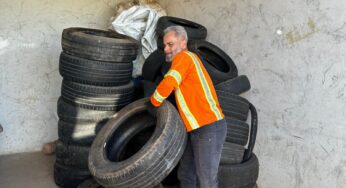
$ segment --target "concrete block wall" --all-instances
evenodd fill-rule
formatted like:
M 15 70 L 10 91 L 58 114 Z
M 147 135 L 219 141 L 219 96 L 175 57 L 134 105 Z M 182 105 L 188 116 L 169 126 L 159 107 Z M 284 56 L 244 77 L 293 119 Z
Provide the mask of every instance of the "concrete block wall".
M 198 22 L 206 26 L 208 30 L 208 36 L 207 40 L 219 46 L 230 55 L 237 65 L 240 73 L 248 76 L 252 85 L 252 90 L 243 95 L 253 103 L 257 108 L 259 116 L 259 124 L 257 142 L 254 150 L 260 161 L 260 173 L 258 184 L 259 188 L 301 188 L 324 187 L 343 188 L 346 184 L 346 82 L 346 1 L 330 0 L 296 0 L 286 1 L 264 0 L 212 0 L 180 0 L 170 1 L 160 0 L 161 5 L 166 9 L 168 15 L 177 16 Z
M 0 134 L 0 155 L 12 153 L 32 151 L 40 150 L 43 143 L 57 139 L 57 124 L 58 118 L 56 112 L 56 108 L 57 100 L 60 95 L 62 77 L 58 73 L 59 55 L 61 51 L 61 33 L 64 28 L 73 27 L 85 27 L 105 29 L 110 18 L 115 12 L 115 5 L 120 1 L 110 0 L 103 0 L 99 1 L 91 0 L 60 0 L 56 1 L 50 0 L 2 0 L 0 3 L 0 123 L 4 128 L 4 132 Z

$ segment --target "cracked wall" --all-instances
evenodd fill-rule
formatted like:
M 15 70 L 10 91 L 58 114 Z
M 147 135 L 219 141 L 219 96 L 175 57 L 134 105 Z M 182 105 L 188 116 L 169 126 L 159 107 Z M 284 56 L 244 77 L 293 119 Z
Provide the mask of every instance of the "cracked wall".
M 217 45 L 229 54 L 238 66 L 239 73 L 247 75 L 252 85 L 252 89 L 243 96 L 250 100 L 257 108 L 259 115 L 259 122 L 258 135 L 255 150 L 260 162 L 260 173 L 258 184 L 260 188 L 285 188 L 332 187 L 338 188 L 345 187 L 346 177 L 346 89 L 346 1 L 328 0 L 294 0 L 290 1 L 256 0 L 229 1 L 217 0 L 212 1 L 204 0 L 181 0 L 171 1 L 159 0 L 160 4 L 167 10 L 168 15 L 176 16 L 192 20 L 206 26 L 208 30 L 208 36 L 207 40 Z
M 1 0 L 0 5 L 0 95 L 0 123 L 4 128 L 4 132 L 0 134 L 0 155 L 11 153 L 40 150 L 43 143 L 57 139 L 57 124 L 58 118 L 56 112 L 57 99 L 60 94 L 62 77 L 58 73 L 59 55 L 61 51 L 61 34 L 63 29 L 69 27 L 87 27 L 105 29 L 110 18 L 115 13 L 115 6 L 118 1 L 112 0 L 104 0 L 100 1 L 88 0 L 76 0 L 72 1 L 64 0 L 57 1 L 47 0 L 33 0 L 29 1 L 21 0 Z

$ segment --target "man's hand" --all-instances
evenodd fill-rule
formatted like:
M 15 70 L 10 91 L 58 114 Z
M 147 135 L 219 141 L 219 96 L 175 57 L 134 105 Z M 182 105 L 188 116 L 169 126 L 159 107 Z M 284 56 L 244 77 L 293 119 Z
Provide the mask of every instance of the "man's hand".
M 148 103 L 146 105 L 147 110 L 149 114 L 155 117 L 156 117 L 157 111 L 157 107 L 153 106 L 149 100 Z

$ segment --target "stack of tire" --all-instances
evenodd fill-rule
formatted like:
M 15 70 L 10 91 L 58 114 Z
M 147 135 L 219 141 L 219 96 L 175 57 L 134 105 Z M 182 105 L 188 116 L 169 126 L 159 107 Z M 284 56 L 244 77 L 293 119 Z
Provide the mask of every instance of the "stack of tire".
M 166 16 L 159 19 L 156 30 L 159 36 L 158 45 L 159 49 L 154 52 L 147 58 L 142 70 L 144 92 L 146 96 L 150 95 L 153 91 L 153 89 L 163 78 L 170 66 L 170 62 L 165 62 L 165 56 L 163 50 L 162 38 L 164 29 L 169 26 L 176 25 L 182 26 L 186 29 L 189 40 L 188 45 L 188 49 L 198 55 L 201 59 L 203 64 L 210 76 L 216 89 L 220 104 L 226 117 L 228 128 L 226 141 L 224 145 L 219 171 L 219 188 L 251 188 L 256 186 L 259 170 L 259 163 L 256 155 L 252 153 L 256 139 L 257 129 L 257 113 L 255 107 L 246 99 L 238 95 L 245 92 L 250 89 L 250 84 L 248 78 L 244 75 L 238 76 L 238 70 L 232 59 L 221 49 L 215 45 L 205 40 L 207 33 L 207 29 L 203 26 L 197 23 L 187 20 L 174 17 Z M 251 112 L 251 127 L 247 122 L 249 111 Z M 170 96 L 170 102 L 175 100 Z
M 59 119 L 58 126 L 58 130 L 59 140 L 56 147 L 56 161 L 54 167 L 54 176 L 56 184 L 60 187 L 67 188 L 75 188 L 83 181 L 91 176 L 88 167 L 88 156 L 91 145 L 96 135 L 103 125 L 123 107 L 133 101 L 134 89 L 132 81 L 132 61 L 136 58 L 138 46 L 137 41 L 129 37 L 111 31 L 107 31 L 85 28 L 68 28 L 63 30 L 62 37 L 62 52 L 60 56 L 59 71 L 63 78 L 61 92 L 61 96 L 58 101 L 57 110 Z

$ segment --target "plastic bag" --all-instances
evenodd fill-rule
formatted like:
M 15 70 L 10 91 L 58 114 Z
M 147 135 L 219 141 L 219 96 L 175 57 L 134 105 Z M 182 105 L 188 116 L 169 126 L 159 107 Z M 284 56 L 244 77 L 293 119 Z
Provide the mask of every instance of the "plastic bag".
M 157 36 L 155 31 L 158 19 L 162 16 L 166 16 L 166 12 L 157 3 L 153 3 L 149 4 L 140 3 L 139 5 L 135 5 L 125 10 L 122 9 L 120 14 L 116 17 L 112 23 L 113 30 L 119 33 L 133 37 L 141 43 L 141 47 L 137 58 L 134 62 L 134 67 L 133 76 L 137 76 L 141 75 L 141 71 L 145 60 L 151 53 L 157 49 L 156 40 Z

